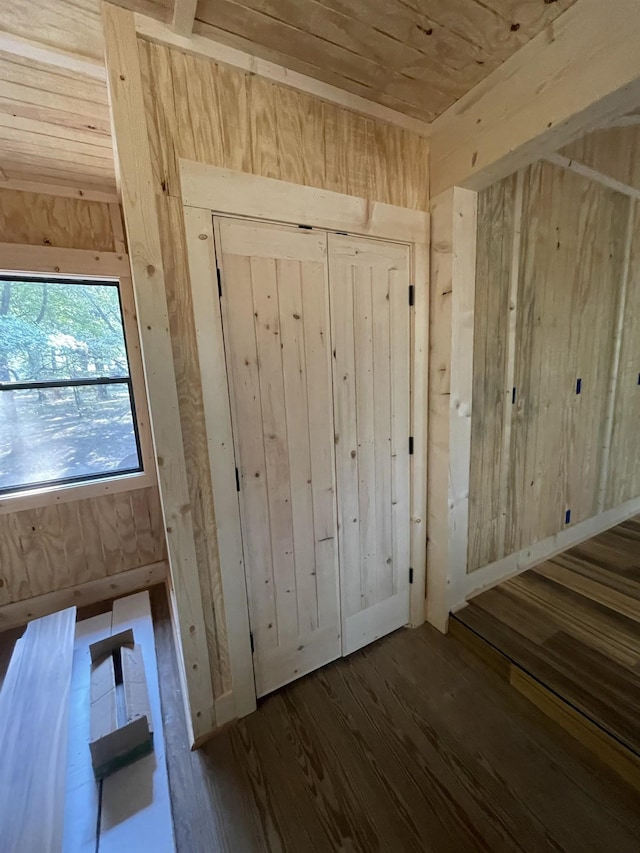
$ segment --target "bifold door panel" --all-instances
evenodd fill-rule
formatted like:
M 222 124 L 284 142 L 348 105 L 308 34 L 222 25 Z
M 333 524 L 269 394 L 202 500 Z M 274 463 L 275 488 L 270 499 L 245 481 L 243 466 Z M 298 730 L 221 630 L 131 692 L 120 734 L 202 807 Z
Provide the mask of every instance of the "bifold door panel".
M 407 623 L 409 616 L 409 401 L 410 365 L 408 292 L 410 251 L 408 246 L 291 227 L 216 217 L 214 222 L 222 285 L 221 301 L 238 478 L 243 547 L 253 641 L 256 689 L 258 697 Z
M 232 398 L 232 416 L 239 472 L 241 520 L 258 697 L 340 656 L 341 652 L 334 471 L 327 249 L 326 233 L 236 220 L 219 219 L 215 221 L 222 265 L 224 334 Z
M 334 384 L 337 487 L 343 645 L 345 655 L 407 623 L 409 614 L 409 465 L 408 442 L 410 418 L 410 365 L 408 288 L 409 278 L 409 247 L 362 238 L 328 234 Z

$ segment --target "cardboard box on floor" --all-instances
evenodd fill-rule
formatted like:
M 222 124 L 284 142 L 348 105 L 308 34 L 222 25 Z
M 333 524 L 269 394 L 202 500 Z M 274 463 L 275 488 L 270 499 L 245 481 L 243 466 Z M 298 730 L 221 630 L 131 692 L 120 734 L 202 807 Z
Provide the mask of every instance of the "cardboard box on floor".
M 128 629 L 91 645 L 90 746 L 94 774 L 98 780 L 151 752 L 153 748 L 153 732 L 147 686 L 141 647 L 135 644 L 133 630 Z

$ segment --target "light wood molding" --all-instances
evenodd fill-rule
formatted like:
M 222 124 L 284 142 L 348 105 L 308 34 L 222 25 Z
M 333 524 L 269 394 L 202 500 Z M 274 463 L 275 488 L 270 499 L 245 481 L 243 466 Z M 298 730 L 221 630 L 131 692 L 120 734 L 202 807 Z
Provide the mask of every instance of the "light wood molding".
M 321 189 L 234 171 L 192 161 L 180 160 L 180 173 L 182 198 L 184 206 L 210 209 L 227 215 L 250 216 L 262 219 L 305 225 L 336 231 L 345 230 L 365 236 L 376 237 L 403 242 L 424 242 L 429 228 L 429 218 L 427 213 Z
M 115 494 L 147 488 L 156 484 L 155 466 L 144 472 L 119 476 L 98 480 L 30 490 L 23 492 L 18 492 L 0 497 L 0 515 L 10 514 L 26 510 L 30 510 L 52 505 L 57 505 L 100 497 L 104 495 Z
M 108 188 L 102 190 L 89 187 L 74 187 L 69 185 L 50 183 L 44 183 L 34 180 L 14 178 L 5 178 L 0 180 L 0 190 L 5 189 L 70 198 L 107 203 L 119 203 L 118 193 Z
M 577 160 L 571 159 L 557 152 L 545 156 L 543 159 L 553 165 L 559 166 L 573 172 L 602 185 L 614 191 L 618 192 L 640 201 L 640 190 L 628 184 L 622 182 L 600 172 Z
M 181 36 L 188 36 L 192 33 L 198 0 L 174 0 L 172 20 L 172 30 L 177 34 Z
M 202 385 L 211 478 L 215 505 L 217 540 L 225 609 L 233 686 L 231 707 L 226 713 L 226 719 L 215 719 L 218 725 L 236 717 L 242 717 L 255 710 L 256 702 L 250 642 L 250 633 L 239 508 L 237 492 L 227 484 L 235 482 L 236 467 L 230 408 L 220 402 L 229 400 L 229 391 L 219 298 L 212 284 L 217 278 L 212 216 L 210 209 L 184 208 L 184 220 L 199 364 L 202 376 L 208 378 Z
M 523 550 L 508 556 L 467 575 L 466 588 L 463 595 L 456 601 L 452 601 L 451 610 L 455 611 L 463 607 L 468 599 L 576 545 L 611 528 L 632 517 L 640 512 L 640 496 L 617 507 L 605 511 L 594 517 L 578 523 L 555 534 Z
M 204 56 L 216 62 L 243 70 L 353 111 L 403 128 L 427 137 L 430 132 L 428 124 L 412 117 L 306 75 L 296 72 L 274 63 L 200 35 L 194 34 L 187 36 L 179 34 L 166 25 L 152 18 L 136 13 L 134 17 L 137 32 L 146 39 L 173 47 L 198 56 Z
M 217 287 L 211 227 L 211 212 L 340 231 L 411 244 L 412 254 L 412 278 L 415 288 L 411 390 L 413 400 L 412 417 L 415 450 L 411 460 L 411 564 L 415 570 L 410 599 L 411 625 L 421 625 L 425 617 L 426 488 L 427 476 L 426 439 L 427 430 L 425 398 L 427 391 L 429 260 L 429 214 L 332 192 L 181 160 L 180 171 L 200 362 L 212 380 L 210 389 L 205 394 L 208 439 L 216 501 L 216 521 L 225 589 L 225 610 L 230 639 L 234 622 L 244 620 L 247 604 L 239 579 L 231 577 L 241 557 L 240 519 L 236 496 L 221 494 L 235 474 L 232 453 L 231 419 L 228 383 L 221 334 L 220 310 L 215 297 Z M 245 698 L 235 708 L 246 707 L 249 711 L 255 696 L 250 652 L 238 629 L 237 654 L 233 652 L 234 691 L 241 689 Z M 233 600 L 227 600 L 228 583 L 233 583 Z
M 63 249 L 47 246 L 41 246 L 7 243 L 0 243 L 0 269 L 9 272 L 49 273 L 58 275 L 102 278 L 116 278 L 127 277 L 130 273 L 128 256 L 123 253 L 103 252 L 81 249 Z
M 87 605 L 128 594 L 166 581 L 168 573 L 168 565 L 163 561 L 125 571 L 117 574 L 73 586 L 24 600 L 0 606 L 0 632 L 24 625 L 29 621 L 72 606 L 82 607 Z
M 473 360 L 477 196 L 474 192 L 457 187 L 446 191 L 432 201 L 431 270 L 431 330 L 432 334 L 429 403 L 429 457 L 430 475 L 428 483 L 429 534 L 427 562 L 427 619 L 440 630 L 446 630 L 450 605 L 463 595 L 467 561 Z
M 212 730 L 215 724 L 213 691 L 192 518 L 169 324 L 158 218 L 147 131 L 136 35 L 132 13 L 106 3 L 102 6 L 111 112 L 117 153 L 117 162 L 129 245 L 133 247 L 132 268 L 145 365 L 169 554 L 176 633 L 180 636 L 181 666 L 185 704 L 192 742 Z
M 640 7 L 635 0 L 613 0 L 605 5 L 598 0 L 578 0 L 566 12 L 512 56 L 431 124 L 431 148 L 432 190 L 434 197 L 450 186 L 458 185 L 478 190 L 565 145 L 617 115 L 637 106 L 640 99 Z

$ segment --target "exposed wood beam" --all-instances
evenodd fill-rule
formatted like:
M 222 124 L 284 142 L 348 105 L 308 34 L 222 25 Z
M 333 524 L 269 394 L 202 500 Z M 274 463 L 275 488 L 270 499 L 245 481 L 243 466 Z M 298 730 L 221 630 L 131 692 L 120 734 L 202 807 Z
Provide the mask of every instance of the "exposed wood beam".
M 106 71 L 103 63 L 93 59 L 31 40 L 16 36 L 0 30 L 0 51 L 29 60 L 57 67 L 102 81 L 106 81 Z
M 637 200 L 640 200 L 640 190 L 602 173 L 576 160 L 571 159 L 558 153 L 553 153 L 542 158 L 552 164 L 566 169 L 582 176 L 594 182 L 599 183 L 612 190 L 621 193 Z
M 431 148 L 432 192 L 434 196 L 455 185 L 480 190 L 533 161 L 567 144 L 610 119 L 635 107 L 640 103 L 640 4 L 635 0 L 578 0 L 568 10 L 432 123 Z
M 190 499 L 165 285 L 165 275 L 146 121 L 143 88 L 133 13 L 104 2 L 102 8 L 109 93 L 116 159 L 128 240 L 131 247 L 132 271 L 158 467 L 158 476 L 167 540 L 170 567 L 172 612 L 177 639 L 184 701 L 191 742 L 199 742 L 214 729 L 215 721 L 214 696 L 194 533 L 193 512 Z
M 603 125 L 601 129 L 607 129 L 623 127 L 631 127 L 640 125 L 640 115 L 636 114 L 627 114 L 609 121 Z
M 160 21 L 135 13 L 136 31 L 150 41 L 167 45 L 197 56 L 204 56 L 216 62 L 234 67 L 273 81 L 361 114 L 399 126 L 424 136 L 429 136 L 430 125 L 424 122 L 344 90 L 237 49 L 196 34 L 187 36 L 180 35 Z
M 172 20 L 172 30 L 177 34 L 183 36 L 188 36 L 192 34 L 198 0 L 174 0 L 174 4 Z

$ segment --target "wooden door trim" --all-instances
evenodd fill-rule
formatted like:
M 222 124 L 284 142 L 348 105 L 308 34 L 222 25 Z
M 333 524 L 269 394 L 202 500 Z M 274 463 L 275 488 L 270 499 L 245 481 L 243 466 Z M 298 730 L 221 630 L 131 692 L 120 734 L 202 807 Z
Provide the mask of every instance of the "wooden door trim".
M 210 380 L 203 384 L 205 417 L 216 514 L 216 523 L 234 696 L 226 701 L 227 718 L 245 716 L 255 708 L 255 691 L 249 635 L 248 603 L 244 571 L 237 570 L 244 565 L 239 507 L 236 492 L 228 485 L 236 481 L 228 378 L 225 362 L 216 268 L 212 216 L 234 216 L 289 225 L 301 225 L 404 243 L 411 246 L 411 283 L 415 286 L 411 327 L 411 432 L 413 436 L 413 454 L 410 460 L 411 484 L 410 547 L 413 582 L 410 593 L 410 625 L 417 628 L 425 618 L 426 542 L 428 347 L 429 213 L 239 172 L 181 159 L 179 164 L 186 239 L 201 373 Z

